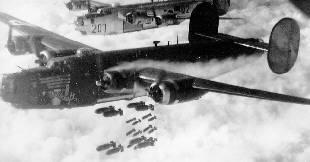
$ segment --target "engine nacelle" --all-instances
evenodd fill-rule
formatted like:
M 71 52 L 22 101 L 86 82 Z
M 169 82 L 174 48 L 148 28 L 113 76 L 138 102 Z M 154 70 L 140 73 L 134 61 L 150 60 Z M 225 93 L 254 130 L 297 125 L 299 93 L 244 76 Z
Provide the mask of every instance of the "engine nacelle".
M 193 79 L 184 79 L 186 80 L 176 81 L 177 82 L 169 81 L 164 81 L 160 83 L 156 83 L 152 84 L 149 90 L 149 96 L 157 103 L 168 105 L 185 102 L 193 100 L 198 99 L 207 92 L 204 90 L 196 89 L 192 87 Z
M 44 50 L 39 53 L 38 60 L 35 62 L 41 65 L 39 66 L 46 66 L 47 64 L 52 58 L 61 57 L 69 56 L 74 55 L 78 52 L 74 50 L 64 50 L 56 52 L 54 51 L 48 50 Z
M 31 53 L 31 48 L 29 42 L 29 37 L 27 36 L 15 36 L 10 40 L 8 40 L 7 45 L 7 47 L 10 53 L 14 55 L 22 55 L 27 53 Z
M 213 3 L 216 7 L 218 11 L 219 16 L 225 15 L 228 11 L 230 6 L 230 0 L 213 0 Z
M 45 51 L 41 51 L 38 57 L 38 60 L 35 62 L 37 63 L 41 66 L 46 66 L 48 61 L 56 56 L 56 52 L 47 50 L 43 50 Z
M 96 50 L 88 48 L 81 48 L 76 51 L 76 55 L 79 57 L 86 57 L 91 56 L 95 54 Z

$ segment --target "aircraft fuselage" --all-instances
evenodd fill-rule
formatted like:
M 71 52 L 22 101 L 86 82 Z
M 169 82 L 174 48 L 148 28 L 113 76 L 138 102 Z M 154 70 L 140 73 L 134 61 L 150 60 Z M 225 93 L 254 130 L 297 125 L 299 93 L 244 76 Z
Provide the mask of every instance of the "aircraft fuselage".
M 124 81 L 125 89 L 117 93 L 108 93 L 95 84 L 101 73 L 105 70 L 123 63 L 141 60 L 161 61 L 170 62 L 207 62 L 214 60 L 235 59 L 240 56 L 262 55 L 262 53 L 251 48 L 246 48 L 228 41 L 219 43 L 215 42 L 211 43 L 197 44 L 184 44 L 142 48 L 93 53 L 91 55 L 77 56 L 76 55 L 51 59 L 47 67 L 40 67 L 4 76 L 2 83 L 2 87 L 1 91 L 3 100 L 12 103 L 16 108 L 32 109 L 36 108 L 40 109 L 49 108 L 64 108 L 88 106 L 100 103 L 121 100 L 129 100 L 139 96 L 145 96 L 148 92 L 134 92 L 133 88 L 134 86 L 132 81 Z M 206 92 L 198 92 L 193 95 L 201 95 Z M 190 85 L 191 80 L 187 81 Z M 144 83 L 149 85 L 152 83 Z

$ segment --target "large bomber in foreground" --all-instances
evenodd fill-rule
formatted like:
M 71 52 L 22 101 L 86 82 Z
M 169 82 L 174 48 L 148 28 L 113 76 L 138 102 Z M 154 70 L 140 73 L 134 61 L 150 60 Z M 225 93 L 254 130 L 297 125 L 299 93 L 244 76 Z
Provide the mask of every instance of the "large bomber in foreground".
M 198 99 L 208 92 L 212 92 L 285 102 L 303 104 L 310 104 L 310 100 L 308 99 L 226 84 L 209 80 L 149 67 L 138 69 L 123 69 L 113 70 L 122 63 L 143 60 L 174 62 L 208 62 L 212 60 L 223 60 L 228 59 L 233 60 L 239 57 L 258 57 L 268 51 L 268 62 L 272 71 L 278 74 L 286 73 L 292 68 L 296 60 L 299 46 L 299 26 L 295 20 L 288 18 L 284 18 L 275 25 L 271 34 L 269 45 L 255 39 L 244 39 L 218 33 L 219 15 L 215 6 L 209 3 L 200 3 L 191 14 L 189 30 L 189 43 L 185 44 L 110 51 L 104 52 L 68 39 L 13 17 L 4 13 L 0 13 L 0 21 L 10 25 L 10 32 L 8 42 L 8 48 L 11 53 L 17 55 L 28 53 L 36 53 L 40 67 L 21 71 L 17 73 L 4 75 L 1 90 L 3 100 L 12 103 L 15 107 L 27 109 L 36 108 L 40 109 L 49 108 L 67 108 L 78 107 L 119 100 L 129 100 L 141 96 L 150 96 L 156 103 L 169 105 Z M 26 36 L 12 36 L 12 29 L 29 34 Z

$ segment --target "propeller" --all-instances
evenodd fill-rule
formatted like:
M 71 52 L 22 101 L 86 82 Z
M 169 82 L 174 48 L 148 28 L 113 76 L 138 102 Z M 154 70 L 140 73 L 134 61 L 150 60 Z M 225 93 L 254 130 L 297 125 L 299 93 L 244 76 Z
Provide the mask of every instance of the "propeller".
M 164 70 L 160 70 L 156 77 L 155 81 L 147 91 L 148 92 L 148 96 L 150 97 L 156 102 L 161 100 L 161 99 L 157 97 L 162 96 L 162 92 L 160 91 L 160 87 L 159 87 L 161 82 L 162 82 L 167 75 L 167 74 Z

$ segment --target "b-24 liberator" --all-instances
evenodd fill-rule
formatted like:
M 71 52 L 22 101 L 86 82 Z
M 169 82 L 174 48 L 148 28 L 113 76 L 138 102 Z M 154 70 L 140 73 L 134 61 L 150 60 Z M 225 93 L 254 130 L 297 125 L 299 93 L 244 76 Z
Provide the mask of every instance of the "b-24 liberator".
M 94 1 L 88 0 L 90 1 L 81 0 L 80 2 L 76 0 L 72 0 L 71 4 L 78 4 L 76 5 L 69 5 L 68 9 L 79 8 L 88 8 L 88 13 L 82 16 L 78 16 L 75 22 L 76 30 L 80 32 L 84 35 L 108 35 L 124 33 L 144 30 L 168 26 L 173 25 L 178 25 L 187 19 L 189 19 L 193 10 L 195 9 L 197 5 L 208 2 L 209 3 L 213 3 L 216 7 L 220 16 L 226 14 L 230 6 L 230 0 L 169 0 L 151 1 L 147 3 L 141 3 L 122 5 L 110 5 Z M 72 6 L 78 6 L 76 7 L 70 7 Z
M 275 26 L 271 33 L 269 44 L 253 39 L 240 38 L 224 34 L 218 33 L 219 15 L 215 5 L 208 3 L 201 3 L 192 12 L 189 25 L 189 43 L 172 45 L 110 51 L 104 52 L 71 40 L 18 19 L 4 13 L 0 13 L 0 21 L 10 25 L 10 31 L 17 30 L 28 34 L 24 36 L 18 36 L 16 40 L 10 33 L 8 43 L 9 51 L 13 54 L 25 54 L 31 52 L 37 54 L 39 62 L 45 66 L 23 70 L 19 72 L 5 75 L 2 80 L 1 97 L 7 102 L 18 108 L 31 109 L 35 108 L 40 109 L 49 108 L 56 109 L 88 106 L 112 101 L 127 100 L 142 96 L 149 96 L 158 104 L 168 105 L 195 100 L 208 93 L 220 93 L 276 101 L 300 104 L 310 104 L 310 99 L 237 86 L 192 76 L 152 67 L 133 69 L 111 70 L 121 64 L 141 60 L 145 60 L 184 63 L 202 62 L 206 63 L 215 60 L 223 60 L 227 59 L 234 60 L 240 57 L 259 57 L 266 54 L 271 71 L 277 74 L 287 73 L 294 65 L 298 54 L 300 35 L 300 29 L 298 23 L 290 18 L 281 19 Z

